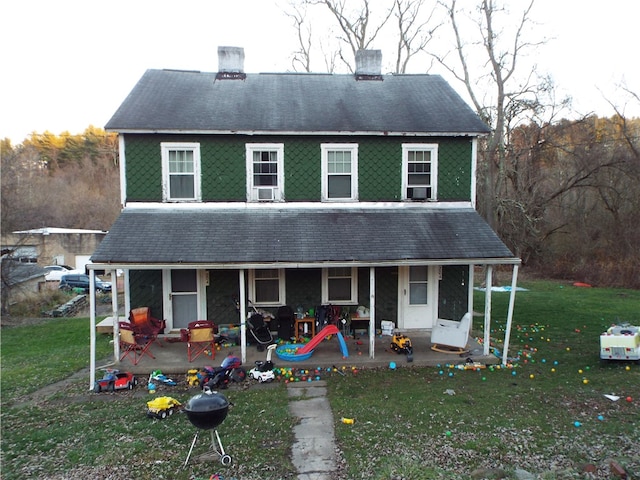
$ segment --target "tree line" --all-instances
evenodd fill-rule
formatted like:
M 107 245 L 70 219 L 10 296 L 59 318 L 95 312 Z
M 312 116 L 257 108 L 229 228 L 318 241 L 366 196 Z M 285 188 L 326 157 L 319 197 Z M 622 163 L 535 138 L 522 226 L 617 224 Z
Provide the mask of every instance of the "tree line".
M 117 135 L 89 126 L 83 133 L 74 135 L 67 132 L 57 135 L 50 132 L 33 133 L 20 144 L 14 146 L 9 139 L 3 139 L 0 143 L 2 177 L 1 182 L 1 229 L 5 232 L 46 227 L 77 228 L 108 230 L 120 211 L 118 152 Z

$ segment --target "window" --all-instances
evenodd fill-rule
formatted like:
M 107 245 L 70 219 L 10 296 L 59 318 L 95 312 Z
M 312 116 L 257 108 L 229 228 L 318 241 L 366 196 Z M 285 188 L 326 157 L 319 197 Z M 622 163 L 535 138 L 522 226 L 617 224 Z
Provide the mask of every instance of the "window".
M 357 303 L 357 269 L 349 267 L 339 267 L 323 269 L 322 274 L 322 303 L 343 304 L 353 304 Z
M 247 197 L 248 201 L 282 201 L 284 198 L 284 168 L 283 164 L 284 144 L 247 144 L 246 148 L 247 176 Z
M 200 147 L 198 143 L 162 143 L 161 148 L 163 179 L 163 201 L 201 201 L 200 184 Z
M 358 193 L 357 189 L 358 183 L 357 175 L 358 169 L 358 146 L 354 144 L 321 144 L 322 171 L 322 199 L 326 201 L 358 200 Z
M 428 304 L 428 266 L 411 266 L 409 273 L 409 301 L 410 305 L 424 305 Z
M 438 144 L 403 144 L 403 178 L 402 185 L 403 191 L 402 196 L 403 200 L 421 201 L 437 199 L 437 162 Z
M 249 298 L 255 306 L 274 305 L 283 305 L 286 303 L 285 294 L 285 277 L 283 269 L 260 269 L 258 270 L 249 270 Z

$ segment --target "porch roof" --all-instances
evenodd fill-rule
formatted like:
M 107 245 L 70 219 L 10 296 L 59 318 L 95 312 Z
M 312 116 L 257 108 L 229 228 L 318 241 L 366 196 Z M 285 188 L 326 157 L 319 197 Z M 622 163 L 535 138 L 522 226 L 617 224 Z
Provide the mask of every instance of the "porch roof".
M 204 267 L 211 268 L 255 268 L 273 266 L 284 268 L 349 265 L 358 266 L 440 263 L 473 263 L 516 264 L 520 262 L 472 207 L 440 208 L 427 207 L 415 208 L 354 207 L 344 208 L 325 206 L 305 208 L 282 205 L 238 205 L 209 207 L 183 206 L 133 206 L 125 208 L 91 258 L 94 268 L 155 268 L 163 266 L 174 268 Z

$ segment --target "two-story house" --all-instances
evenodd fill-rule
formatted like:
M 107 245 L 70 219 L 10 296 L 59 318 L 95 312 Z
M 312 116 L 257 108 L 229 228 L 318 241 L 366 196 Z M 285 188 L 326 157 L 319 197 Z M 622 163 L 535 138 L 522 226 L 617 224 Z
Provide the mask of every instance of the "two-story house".
M 174 331 L 197 319 L 210 319 L 219 324 L 239 322 L 233 299 L 239 299 L 243 319 L 249 302 L 272 311 L 285 304 L 306 310 L 325 304 L 369 308 L 372 331 L 386 319 L 402 330 L 429 330 L 437 319 L 459 320 L 472 309 L 474 266 L 513 265 L 515 282 L 519 261 L 474 209 L 477 141 L 490 130 L 451 87 L 438 75 L 381 75 L 381 51 L 358 51 L 355 74 L 244 73 L 244 49 L 220 46 L 218 72 L 148 70 L 106 125 L 106 130 L 119 133 L 122 212 L 91 259 L 94 268 L 125 271 L 125 310 L 145 304 Z

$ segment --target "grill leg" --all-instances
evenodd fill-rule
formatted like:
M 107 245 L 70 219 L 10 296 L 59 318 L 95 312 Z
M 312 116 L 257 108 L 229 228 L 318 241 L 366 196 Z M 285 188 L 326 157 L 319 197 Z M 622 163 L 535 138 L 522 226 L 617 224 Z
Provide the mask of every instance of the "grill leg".
M 193 440 L 183 467 L 183 469 L 186 468 L 188 462 L 194 447 L 198 437 L 198 432 L 196 432 L 196 433 Z

